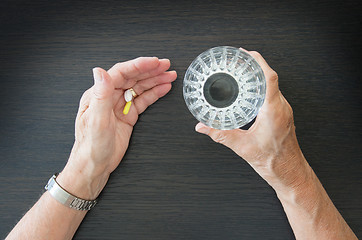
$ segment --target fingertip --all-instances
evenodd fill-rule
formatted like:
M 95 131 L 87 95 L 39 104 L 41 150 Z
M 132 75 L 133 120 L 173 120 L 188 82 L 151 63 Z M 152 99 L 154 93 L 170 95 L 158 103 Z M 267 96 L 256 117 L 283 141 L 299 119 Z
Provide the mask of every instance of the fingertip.
M 201 129 L 203 124 L 199 122 L 199 123 L 196 124 L 195 129 L 196 132 L 199 132 L 200 129 L 200 127 Z
M 203 134 L 208 134 L 210 129 L 209 127 L 208 127 L 204 124 L 200 122 L 195 126 L 195 131 Z
M 108 74 L 105 70 L 99 67 L 96 67 L 92 69 L 94 78 L 94 91 L 93 91 L 97 99 L 101 99 L 106 98 L 111 94 L 114 88 L 113 87 L 110 76 Z
M 159 59 L 160 62 L 169 63 L 170 63 L 170 60 L 166 58 L 162 58 L 164 59 Z
M 176 80 L 177 78 L 177 72 L 173 70 L 174 71 L 170 71 L 170 72 L 172 75 L 172 81 Z
M 97 67 L 95 67 L 92 69 L 94 80 L 94 84 L 95 84 L 99 83 L 103 81 L 102 73 L 101 72 L 101 68 Z
M 168 59 L 160 59 L 159 61 L 159 65 L 160 65 L 162 69 L 166 69 L 166 70 L 170 68 L 171 64 L 170 60 Z
M 99 67 L 94 67 L 92 70 L 94 74 L 94 71 L 99 71 L 97 70 L 102 68 Z
M 238 48 L 246 52 L 250 52 L 249 51 L 241 47 Z

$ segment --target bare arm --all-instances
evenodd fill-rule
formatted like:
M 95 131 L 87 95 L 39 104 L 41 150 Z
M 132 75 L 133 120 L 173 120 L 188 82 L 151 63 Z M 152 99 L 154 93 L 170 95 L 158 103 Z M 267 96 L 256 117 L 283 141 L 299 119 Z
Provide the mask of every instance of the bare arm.
M 171 82 L 176 79 L 176 72 L 172 71 L 166 72 L 170 66 L 170 60 L 153 58 L 139 58 L 126 62 L 116 64 L 107 72 L 100 68 L 93 69 L 95 82 L 94 86 L 86 91 L 82 96 L 76 120 L 75 133 L 75 142 L 69 159 L 64 169 L 57 178 L 59 185 L 72 194 L 82 199 L 91 200 L 97 198 L 107 182 L 110 174 L 118 166 L 126 151 L 133 128 L 137 121 L 139 114 L 165 94 L 171 89 Z M 47 191 L 18 223 L 7 237 L 7 239 L 71 239 L 86 214 L 86 211 L 73 210 L 56 201 Z M 132 87 L 138 95 L 133 101 L 129 113 L 125 116 L 122 112 L 125 105 L 124 91 Z
M 256 52 L 249 52 L 258 62 L 265 74 L 267 85 L 266 99 L 257 117 L 255 122 L 249 130 L 243 130 L 239 129 L 223 131 L 210 128 L 200 123 L 196 127 L 196 131 L 209 135 L 213 140 L 230 148 L 249 163 L 262 178 L 266 180 L 275 191 L 282 204 L 294 233 L 297 239 L 316 239 L 320 240 L 343 239 L 357 239 L 330 199 L 313 171 L 302 154 L 296 138 L 292 109 L 278 88 L 278 76 L 268 65 L 261 55 Z
M 78 211 L 67 207 L 55 201 L 47 191 L 30 210 L 26 214 L 11 232 L 6 239 L 72 239 L 73 236 L 80 224 L 86 214 L 86 211 Z

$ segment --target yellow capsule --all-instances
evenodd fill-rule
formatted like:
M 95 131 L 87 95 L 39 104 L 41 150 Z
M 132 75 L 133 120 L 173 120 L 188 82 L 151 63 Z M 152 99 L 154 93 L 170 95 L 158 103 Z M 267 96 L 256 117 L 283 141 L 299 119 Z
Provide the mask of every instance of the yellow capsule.
M 125 115 L 127 115 L 130 109 L 132 102 L 130 101 L 128 102 L 127 102 L 124 108 L 123 113 Z

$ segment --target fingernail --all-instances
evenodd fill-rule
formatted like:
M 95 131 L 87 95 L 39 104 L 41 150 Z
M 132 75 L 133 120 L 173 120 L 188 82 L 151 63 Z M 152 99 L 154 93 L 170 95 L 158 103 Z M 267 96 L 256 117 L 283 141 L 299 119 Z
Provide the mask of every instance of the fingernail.
M 98 82 L 102 82 L 103 78 L 102 79 L 102 74 L 97 68 L 93 68 L 93 73 L 95 84 Z
M 168 59 L 162 59 L 158 60 L 161 62 L 165 62 L 171 65 L 171 61 Z
M 200 133 L 207 134 L 209 129 L 208 128 L 207 126 L 202 123 L 198 123 L 195 127 L 195 130 Z

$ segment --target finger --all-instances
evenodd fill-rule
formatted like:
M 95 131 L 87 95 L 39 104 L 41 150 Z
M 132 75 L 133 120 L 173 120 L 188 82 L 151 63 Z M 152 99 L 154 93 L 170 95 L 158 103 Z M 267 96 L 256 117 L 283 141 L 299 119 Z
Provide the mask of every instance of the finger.
M 147 78 L 156 76 L 165 71 L 170 67 L 170 61 L 167 59 L 162 59 L 160 60 L 156 57 L 141 57 L 136 59 L 125 62 L 115 64 L 112 68 L 108 70 L 109 75 L 112 77 L 115 88 L 122 88 L 124 89 L 132 87 L 135 83 L 137 81 Z
M 158 85 L 160 85 L 166 83 L 170 83 L 174 81 L 177 77 L 177 75 L 176 71 L 169 71 L 171 72 L 166 72 L 162 73 L 159 75 L 154 77 L 139 81 L 132 87 L 135 92 L 137 95 L 141 95 L 143 92 L 148 90 Z
M 147 75 L 140 76 L 139 75 L 140 79 L 145 76 L 151 76 L 155 75 L 157 77 L 151 77 L 150 79 L 140 80 L 137 81 L 142 81 L 148 80 L 151 82 L 154 80 L 161 84 L 165 81 L 162 80 L 167 80 L 164 82 L 171 82 L 176 79 L 172 79 L 173 78 L 173 73 L 169 74 L 165 74 L 172 78 L 168 80 L 166 76 L 159 76 L 163 79 L 158 80 L 158 76 L 156 75 L 161 75 L 169 68 L 170 64 L 169 60 L 167 59 L 161 59 L 158 68 L 146 74 Z M 140 95 L 143 91 L 147 89 L 148 88 L 142 89 L 137 90 L 137 86 L 135 91 L 134 84 L 138 83 L 134 79 L 129 80 L 125 79 L 124 83 L 123 88 L 116 88 L 114 93 L 113 100 L 113 105 L 115 106 L 121 103 L 123 106 L 125 103 L 123 99 L 124 89 L 129 89 L 127 88 L 133 87 L 136 94 Z
M 276 72 L 271 68 L 262 56 L 261 54 L 255 51 L 248 51 L 248 52 L 258 63 L 261 67 L 264 73 L 266 80 L 266 100 L 269 101 L 276 95 L 279 93 L 278 80 L 278 76 Z
M 156 76 L 166 71 L 170 68 L 171 64 L 169 59 L 161 59 L 160 58 L 158 67 L 152 70 L 144 72 L 143 74 L 139 75 L 134 78 L 130 78 L 130 80 L 132 80 L 137 81 L 142 80 Z
M 231 130 L 220 130 L 211 128 L 200 122 L 195 126 L 195 130 L 200 133 L 207 135 L 214 141 L 218 143 L 220 143 L 228 147 L 236 152 L 237 150 L 238 152 L 238 146 L 242 146 L 247 143 L 248 140 L 246 130 L 237 129 Z
M 136 83 L 136 85 L 132 87 L 136 94 L 139 96 L 144 92 L 156 86 L 164 84 L 173 82 L 177 77 L 177 73 L 175 71 L 171 71 L 169 72 L 165 72 L 155 77 L 144 80 L 142 80 Z M 119 89 L 116 89 L 116 91 L 114 95 L 114 106 L 115 112 L 121 112 L 124 107 L 126 103 L 123 95 L 124 91 L 123 90 L 119 91 Z M 122 93 L 122 95 L 118 94 Z
M 100 121 L 101 120 L 104 122 L 109 122 L 106 120 L 110 118 L 113 107 L 113 96 L 114 88 L 111 77 L 107 73 L 106 71 L 100 68 L 93 68 L 94 82 L 94 86 L 90 89 L 92 89 L 92 93 L 89 107 L 94 111 L 91 115 L 92 120 Z
M 158 67 L 160 63 L 159 64 L 159 59 L 156 57 L 140 57 L 135 59 L 124 62 L 118 63 L 116 64 L 108 70 L 108 73 L 112 78 L 114 80 L 114 84 L 116 88 L 122 88 L 125 83 L 128 79 L 135 78 L 136 76 L 152 70 Z
M 171 83 L 163 83 L 165 84 L 158 85 L 146 91 L 141 95 L 135 98 L 134 103 L 136 109 L 138 114 L 140 114 L 146 110 L 148 106 L 149 106 L 165 95 L 170 91 L 171 87 Z
M 142 73 L 144 74 L 139 75 L 134 78 L 128 79 L 123 86 L 123 89 L 127 89 L 132 87 L 139 81 L 145 80 L 151 78 L 152 78 L 161 74 L 168 70 L 170 67 L 170 61 L 167 59 L 162 59 L 158 61 L 160 62 L 160 63 L 158 67 L 148 72 Z

